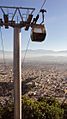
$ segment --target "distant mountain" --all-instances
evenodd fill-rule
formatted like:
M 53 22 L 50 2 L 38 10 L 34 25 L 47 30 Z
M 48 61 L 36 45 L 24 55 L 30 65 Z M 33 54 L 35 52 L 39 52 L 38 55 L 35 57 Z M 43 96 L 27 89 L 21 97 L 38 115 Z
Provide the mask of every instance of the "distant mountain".
M 5 60 L 12 60 L 13 59 L 13 53 L 11 51 L 6 51 L 4 52 L 0 50 L 0 61 L 2 61 L 3 60 L 3 57 L 5 58 Z M 4 56 L 3 56 L 4 55 Z
M 35 57 L 36 56 L 47 56 L 45 55 L 50 56 L 67 56 L 67 50 L 63 51 L 58 51 L 46 50 L 39 49 L 37 50 L 28 50 L 27 52 L 27 56 L 30 55 Z M 23 55 L 25 52 L 26 51 L 22 51 Z
M 58 51 L 46 50 L 39 49 L 35 50 L 28 50 L 25 57 L 25 60 L 30 61 L 28 60 L 35 61 L 40 61 L 38 60 L 43 61 L 63 61 L 67 62 L 67 50 L 63 51 Z M 4 55 L 5 53 L 5 59 L 8 60 L 12 60 L 13 58 L 13 52 L 9 51 L 5 51 Z M 4 52 L 0 51 L 0 61 L 4 60 L 3 59 L 3 53 Z M 22 59 L 23 60 L 25 54 L 25 50 L 21 51 L 22 55 L 21 53 Z

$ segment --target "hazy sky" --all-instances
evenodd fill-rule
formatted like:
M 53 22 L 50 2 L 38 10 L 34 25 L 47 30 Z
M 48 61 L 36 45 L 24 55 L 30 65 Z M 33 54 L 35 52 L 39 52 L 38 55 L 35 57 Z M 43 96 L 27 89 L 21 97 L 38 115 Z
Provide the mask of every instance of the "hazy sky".
M 38 49 L 53 50 L 67 50 L 67 0 L 46 0 L 46 3 L 43 8 L 47 10 L 47 13 L 45 15 L 45 23 L 47 31 L 47 36 L 45 41 L 41 43 L 38 43 L 34 42 L 36 43 L 31 42 L 31 41 L 30 39 L 29 49 Z M 40 8 L 44 0 L 0 0 L 0 6 L 4 5 L 5 6 L 15 6 L 30 7 L 35 7 L 36 9 L 34 13 L 35 17 Z M 13 29 L 11 28 L 7 30 L 4 28 L 2 28 L 2 32 L 4 41 L 4 44 L 5 50 L 12 50 L 13 48 Z M 22 49 L 25 49 L 30 36 L 30 29 L 29 31 L 25 31 L 24 29 L 21 30 L 22 36 Z M 0 50 L 1 48 L 1 37 L 0 39 Z

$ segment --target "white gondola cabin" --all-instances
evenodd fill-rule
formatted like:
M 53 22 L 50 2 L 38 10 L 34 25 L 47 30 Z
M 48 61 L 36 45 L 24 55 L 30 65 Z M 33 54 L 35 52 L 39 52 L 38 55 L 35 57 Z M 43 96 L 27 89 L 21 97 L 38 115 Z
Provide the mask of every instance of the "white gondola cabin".
M 37 25 L 33 25 L 31 32 L 31 40 L 37 42 L 41 42 L 45 40 L 46 34 L 46 30 L 44 25 L 43 24 L 39 24 Z

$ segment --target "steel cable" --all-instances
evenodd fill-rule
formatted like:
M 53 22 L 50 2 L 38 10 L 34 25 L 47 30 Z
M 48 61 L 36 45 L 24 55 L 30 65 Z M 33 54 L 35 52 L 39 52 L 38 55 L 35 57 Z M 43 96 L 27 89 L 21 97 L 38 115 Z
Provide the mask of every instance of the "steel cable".
M 4 41 L 3 40 L 1 27 L 0 28 L 1 40 L 2 49 L 3 59 L 3 63 L 4 67 L 6 67 L 5 54 L 4 45 Z
M 25 52 L 22 63 L 22 68 L 26 57 L 26 56 L 28 49 L 30 41 L 30 37 L 29 40 L 28 40 Z

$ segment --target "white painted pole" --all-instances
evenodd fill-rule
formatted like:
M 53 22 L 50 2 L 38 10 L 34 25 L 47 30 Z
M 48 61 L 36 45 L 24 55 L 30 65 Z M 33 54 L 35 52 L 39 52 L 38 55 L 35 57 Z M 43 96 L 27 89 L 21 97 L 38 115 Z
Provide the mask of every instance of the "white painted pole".
M 21 40 L 21 29 L 17 27 L 15 27 L 14 30 L 14 51 L 12 52 L 14 52 L 13 56 L 14 54 L 13 59 L 14 57 L 13 62 L 13 71 L 14 85 L 14 119 L 21 119 L 21 111 L 22 113 L 21 108 L 21 42 L 20 44 Z

